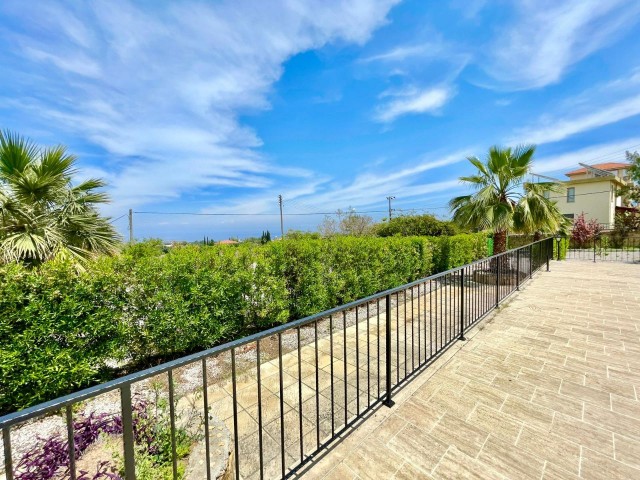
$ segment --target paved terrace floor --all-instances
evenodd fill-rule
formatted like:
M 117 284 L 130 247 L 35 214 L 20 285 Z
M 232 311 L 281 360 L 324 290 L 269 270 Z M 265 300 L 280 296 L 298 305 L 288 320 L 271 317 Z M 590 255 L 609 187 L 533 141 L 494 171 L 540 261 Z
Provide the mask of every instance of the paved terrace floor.
M 518 294 L 468 334 L 466 342 L 460 342 L 397 394 L 394 408 L 382 407 L 301 473 L 302 479 L 429 479 L 433 478 L 588 479 L 640 479 L 640 265 L 569 261 L 551 264 L 551 273 L 542 272 Z

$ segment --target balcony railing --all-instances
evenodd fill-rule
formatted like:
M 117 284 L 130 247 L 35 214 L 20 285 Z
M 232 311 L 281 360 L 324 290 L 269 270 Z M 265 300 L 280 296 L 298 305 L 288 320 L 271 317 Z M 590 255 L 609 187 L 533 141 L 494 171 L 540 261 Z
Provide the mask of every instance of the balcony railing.
M 625 238 L 619 238 L 609 235 L 601 235 L 583 242 L 579 242 L 570 238 L 567 251 L 566 258 L 570 259 L 598 261 L 627 262 L 631 263 L 640 262 L 640 237 L 637 233 Z
M 285 478 L 322 453 L 330 443 L 379 405 L 393 406 L 394 392 L 430 364 L 456 342 L 465 340 L 465 333 L 546 265 L 547 271 L 553 254 L 553 239 L 549 238 L 444 272 L 296 321 L 77 392 L 0 418 L 4 447 L 4 461 L 7 480 L 20 476 L 20 469 L 13 457 L 12 433 L 22 425 L 47 415 L 63 413 L 66 424 L 66 456 L 61 467 L 71 479 L 77 478 L 76 465 L 81 453 L 77 447 L 78 432 L 74 420 L 77 405 L 108 393 L 119 392 L 120 426 L 125 479 L 136 479 L 136 412 L 134 394 L 136 385 L 154 378 L 165 378 L 170 411 L 173 476 L 178 479 L 178 457 L 176 451 L 176 421 L 181 407 L 176 395 L 176 384 L 184 367 L 197 368 L 200 373 L 199 409 L 204 413 L 203 440 L 206 446 L 202 460 L 206 465 L 207 478 L 211 478 L 210 454 L 216 447 L 210 431 L 213 416 L 225 421 L 231 432 L 236 478 Z M 212 363 L 230 366 L 228 373 L 211 379 Z

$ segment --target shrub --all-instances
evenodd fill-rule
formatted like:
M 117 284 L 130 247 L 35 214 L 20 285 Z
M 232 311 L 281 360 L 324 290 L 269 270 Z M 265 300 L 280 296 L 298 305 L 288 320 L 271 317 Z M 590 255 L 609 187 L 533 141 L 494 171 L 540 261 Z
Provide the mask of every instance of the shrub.
M 398 235 L 401 236 L 434 236 L 453 235 L 457 233 L 457 229 L 452 222 L 439 220 L 431 215 L 418 215 L 414 216 L 401 216 L 393 218 L 389 221 L 376 225 L 375 230 L 377 235 L 381 237 L 386 237 Z
M 596 220 L 592 219 L 588 223 L 585 219 L 584 214 L 582 212 L 574 222 L 571 233 L 571 239 L 574 247 L 583 248 L 589 246 L 589 242 L 595 238 L 600 232 L 600 227 Z
M 162 244 L 154 241 L 128 247 L 121 255 L 89 262 L 81 273 L 65 262 L 50 262 L 31 270 L 16 264 L 0 266 L 0 414 L 39 403 L 136 369 L 220 344 L 298 318 L 313 314 L 486 256 L 486 236 L 482 234 L 464 234 L 451 237 L 337 237 L 327 240 L 308 238 L 270 242 L 264 245 L 242 244 L 229 248 L 222 246 L 175 246 L 163 253 Z
M 461 234 L 449 237 L 444 236 L 430 239 L 436 246 L 433 262 L 437 272 L 445 271 L 477 260 L 486 257 L 488 253 L 487 238 L 486 234 Z

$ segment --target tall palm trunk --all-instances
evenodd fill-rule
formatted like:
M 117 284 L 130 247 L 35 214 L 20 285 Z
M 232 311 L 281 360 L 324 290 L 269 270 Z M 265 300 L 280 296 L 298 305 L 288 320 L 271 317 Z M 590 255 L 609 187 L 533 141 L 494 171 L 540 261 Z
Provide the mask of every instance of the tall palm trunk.
M 507 249 L 507 230 L 500 230 L 495 232 L 494 233 L 494 247 L 493 251 L 494 255 L 505 252 Z

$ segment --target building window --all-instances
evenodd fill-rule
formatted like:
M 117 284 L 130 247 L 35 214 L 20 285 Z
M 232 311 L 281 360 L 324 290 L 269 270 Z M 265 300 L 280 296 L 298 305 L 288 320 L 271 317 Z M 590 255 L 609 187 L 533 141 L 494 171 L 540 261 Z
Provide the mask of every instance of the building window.
M 573 220 L 575 216 L 575 214 L 571 213 L 569 214 L 563 214 L 563 215 L 565 218 Z
M 571 187 L 567 189 L 567 203 L 574 203 L 575 201 L 575 187 Z

